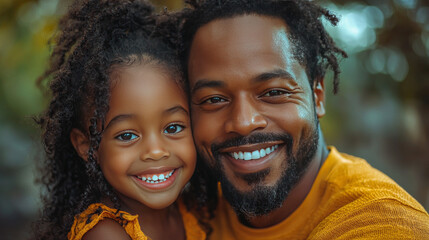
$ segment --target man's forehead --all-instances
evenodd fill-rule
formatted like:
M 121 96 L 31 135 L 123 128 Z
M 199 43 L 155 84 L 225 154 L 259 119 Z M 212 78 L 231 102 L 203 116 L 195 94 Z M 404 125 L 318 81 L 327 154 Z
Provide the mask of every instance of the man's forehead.
M 259 15 L 242 15 L 240 16 L 215 20 L 205 25 L 198 30 L 193 41 L 189 57 L 188 69 L 191 85 L 194 81 L 196 76 L 200 79 L 216 76 L 221 77 L 228 73 L 237 77 L 247 76 L 248 77 L 255 76 L 263 72 L 286 68 L 294 61 L 289 39 L 288 27 L 281 18 Z
M 219 41 L 226 41 L 230 42 L 234 41 L 245 40 L 249 37 L 257 37 L 259 38 L 264 37 L 271 38 L 276 31 L 288 32 L 288 26 L 281 18 L 263 15 L 252 14 L 250 15 L 240 15 L 226 18 L 216 19 L 200 27 L 196 32 L 194 39 L 203 39 L 209 42 L 223 44 Z

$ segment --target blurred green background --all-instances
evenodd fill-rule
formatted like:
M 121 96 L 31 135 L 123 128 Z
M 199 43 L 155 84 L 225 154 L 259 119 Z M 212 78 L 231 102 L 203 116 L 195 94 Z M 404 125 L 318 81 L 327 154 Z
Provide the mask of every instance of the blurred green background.
M 327 115 L 321 121 L 327 143 L 334 145 L 341 151 L 364 158 L 375 167 L 389 175 L 411 194 L 427 209 L 429 208 L 429 31 L 429 0 L 352 0 L 334 1 L 320 0 L 319 2 L 341 17 L 338 27 L 334 28 L 327 24 L 327 28 L 339 46 L 345 49 L 350 57 L 341 63 L 342 70 L 340 92 L 334 96 L 332 91 L 330 74 L 325 81 L 325 85 L 328 89 Z M 50 49 L 48 42 L 55 31 L 58 19 L 66 10 L 71 0 L 0 0 L 0 235 L 2 239 L 24 239 L 28 235 L 30 223 L 36 218 L 40 208 L 39 195 L 39 188 L 34 180 L 37 173 L 35 162 L 44 156 L 40 142 L 40 133 L 32 118 L 43 110 L 48 101 L 34 82 L 47 66 Z M 184 6 L 182 0 L 161 0 L 153 2 L 159 6 L 166 6 L 171 10 L 177 10 Z

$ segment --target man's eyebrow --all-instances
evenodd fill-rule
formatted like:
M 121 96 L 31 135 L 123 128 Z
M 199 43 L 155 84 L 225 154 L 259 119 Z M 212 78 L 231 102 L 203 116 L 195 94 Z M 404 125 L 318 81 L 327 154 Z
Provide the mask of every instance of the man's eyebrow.
M 170 108 L 165 110 L 164 113 L 165 114 L 172 114 L 176 112 L 182 111 L 183 112 L 187 115 L 189 115 L 188 111 L 183 107 L 179 105 L 175 105 L 177 106 L 174 106 Z
M 217 80 L 214 80 L 202 79 L 197 81 L 191 91 L 191 94 L 193 94 L 197 91 L 203 88 L 221 87 L 225 86 L 225 83 L 221 81 Z
M 120 114 L 122 115 L 118 115 L 113 118 L 112 118 L 105 128 L 105 130 L 110 126 L 114 124 L 119 121 L 121 121 L 127 119 L 133 118 L 136 116 L 132 114 Z
M 263 73 L 253 78 L 253 82 L 262 82 L 270 80 L 275 78 L 279 78 L 292 80 L 296 79 L 290 73 L 282 69 L 275 69 L 275 70 L 268 72 Z
M 263 73 L 259 75 L 254 78 L 253 79 L 254 82 L 262 82 L 275 78 L 280 78 L 294 80 L 294 77 L 288 72 L 282 69 L 275 69 L 275 70 Z M 191 90 L 191 94 L 193 94 L 197 91 L 203 88 L 221 87 L 225 86 L 225 82 L 217 80 L 201 79 L 196 82 L 194 86 Z

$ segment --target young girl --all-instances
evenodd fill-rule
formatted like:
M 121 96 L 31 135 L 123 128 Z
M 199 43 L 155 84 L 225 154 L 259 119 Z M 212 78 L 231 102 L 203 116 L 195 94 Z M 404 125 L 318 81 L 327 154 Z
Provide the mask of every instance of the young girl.
M 45 162 L 42 181 L 46 186 L 43 217 L 36 225 L 36 239 L 205 239 L 205 234 L 197 220 L 184 206 L 182 202 L 176 200 L 191 177 L 196 164 L 196 155 L 191 130 L 188 103 L 179 63 L 173 49 L 177 30 L 171 21 L 155 16 L 152 6 L 143 1 L 134 0 L 88 0 L 76 2 L 61 20 L 59 26 L 61 31 L 52 55 L 50 67 L 41 79 L 52 79 L 50 85 L 52 100 L 45 114 L 40 118 L 47 157 Z

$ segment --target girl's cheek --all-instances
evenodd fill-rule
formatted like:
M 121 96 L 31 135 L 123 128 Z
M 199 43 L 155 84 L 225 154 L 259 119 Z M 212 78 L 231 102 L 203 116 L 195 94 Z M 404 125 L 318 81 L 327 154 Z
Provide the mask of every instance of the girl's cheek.
M 183 161 L 190 165 L 194 165 L 196 161 L 196 151 L 194 143 L 192 136 L 188 136 L 181 144 L 178 144 L 176 145 L 178 149 L 181 153 L 180 154 Z

